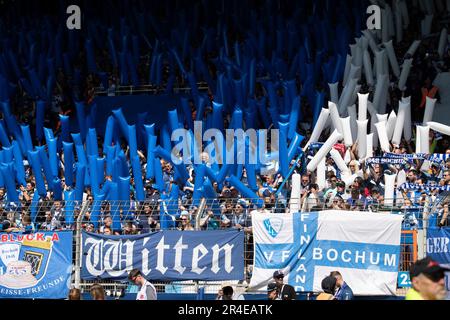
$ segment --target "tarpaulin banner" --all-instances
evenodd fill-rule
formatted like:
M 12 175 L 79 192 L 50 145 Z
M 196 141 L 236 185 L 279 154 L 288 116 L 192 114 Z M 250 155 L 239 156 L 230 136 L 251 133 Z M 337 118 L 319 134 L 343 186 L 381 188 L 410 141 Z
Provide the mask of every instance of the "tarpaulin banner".
M 67 298 L 71 284 L 72 264 L 72 232 L 41 232 L 33 234 L 8 234 L 4 233 L 0 234 L 0 298 L 55 299 L 60 299 Z
M 397 215 L 390 215 L 375 213 L 332 211 L 304 213 L 276 214 L 260 213 L 253 211 L 252 216 L 254 239 L 254 268 L 249 288 L 256 290 L 265 290 L 273 275 L 276 270 L 282 270 L 285 275 L 285 282 L 291 285 L 299 292 L 321 292 L 321 281 L 333 271 L 339 271 L 354 293 L 358 295 L 394 295 L 396 291 L 398 270 L 400 255 L 400 244 L 402 217 Z
M 81 277 L 86 280 L 103 279 L 125 280 L 132 269 L 137 268 L 141 270 L 145 278 L 152 280 L 170 281 L 175 280 L 201 280 L 205 281 L 240 280 L 244 279 L 244 232 L 234 231 L 164 231 L 142 235 L 128 236 L 107 236 L 82 232 L 82 270 Z
M 429 257 L 441 264 L 450 266 L 450 228 L 437 228 L 431 227 L 427 229 L 426 252 Z

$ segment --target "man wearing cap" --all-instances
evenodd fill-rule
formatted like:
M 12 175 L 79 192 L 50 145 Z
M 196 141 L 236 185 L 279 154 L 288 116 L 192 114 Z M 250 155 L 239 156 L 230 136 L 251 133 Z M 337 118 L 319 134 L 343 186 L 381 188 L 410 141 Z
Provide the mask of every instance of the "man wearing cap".
M 273 275 L 273 279 L 274 279 L 278 289 L 278 298 L 281 300 L 296 300 L 296 293 L 294 287 L 288 284 L 284 284 L 283 281 L 284 277 L 284 273 L 280 270 L 276 270 Z
M 442 267 L 435 261 L 428 257 L 417 261 L 410 267 L 410 275 L 412 287 L 407 293 L 405 299 L 408 300 L 444 300 L 446 297 L 445 280 L 445 272 L 450 270 Z
M 268 300 L 273 300 L 271 301 L 277 300 L 281 300 L 279 297 L 278 292 L 278 288 L 276 283 L 274 282 L 270 282 L 272 283 L 269 283 L 267 288 Z

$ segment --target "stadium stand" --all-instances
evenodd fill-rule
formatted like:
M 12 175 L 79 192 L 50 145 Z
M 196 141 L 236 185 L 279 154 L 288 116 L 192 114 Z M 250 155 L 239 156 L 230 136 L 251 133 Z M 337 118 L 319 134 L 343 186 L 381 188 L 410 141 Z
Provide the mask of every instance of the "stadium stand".
M 447 193 L 450 189 L 450 143 L 449 57 L 447 27 L 450 9 L 448 1 L 383 1 L 383 29 L 370 31 L 366 29 L 367 8 L 373 1 L 187 1 L 132 1 L 110 0 L 102 2 L 76 1 L 83 9 L 82 30 L 68 30 L 66 25 L 68 1 L 60 1 L 46 7 L 23 1 L 5 2 L 1 11 L 0 32 L 0 215 L 2 232 L 83 231 L 108 235 L 137 235 L 163 230 L 242 230 L 245 234 L 245 260 L 246 278 L 240 285 L 248 284 L 254 257 L 251 213 L 255 210 L 270 213 L 315 212 L 328 210 L 386 212 L 403 215 L 401 271 L 407 271 L 420 252 L 417 233 L 425 226 L 450 227 Z M 251 163 L 250 129 L 258 136 L 279 130 L 264 147 L 258 142 L 253 152 L 264 155 Z M 170 293 L 189 292 L 198 282 L 159 284 L 156 289 Z M 230 149 L 216 137 L 228 129 L 247 131 L 247 138 L 232 137 Z M 218 283 L 206 289 L 208 294 L 216 293 Z M 209 129 L 216 130 L 213 138 L 205 138 Z M 218 162 L 223 154 L 229 163 Z

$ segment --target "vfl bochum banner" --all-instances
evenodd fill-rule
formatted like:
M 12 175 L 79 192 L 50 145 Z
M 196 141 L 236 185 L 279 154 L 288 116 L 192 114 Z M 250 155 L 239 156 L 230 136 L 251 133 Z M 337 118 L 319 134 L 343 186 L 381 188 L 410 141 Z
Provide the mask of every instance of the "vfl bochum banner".
M 281 214 L 252 213 L 255 252 L 254 259 L 254 269 L 250 285 L 253 290 L 264 290 L 272 278 L 274 271 L 283 270 L 285 274 L 285 281 L 291 285 L 299 292 L 316 292 L 321 291 L 321 281 L 332 271 L 339 271 L 354 293 L 360 295 L 395 295 L 400 254 L 400 244 L 402 216 L 376 213 L 336 211 Z
M 72 232 L 41 232 L 33 234 L 18 234 L 14 233 L 8 234 L 4 233 L 0 234 L 0 298 L 55 299 L 60 299 L 67 298 L 71 284 L 72 264 Z
M 233 231 L 166 231 L 134 236 L 107 236 L 82 232 L 82 270 L 81 277 L 86 280 L 103 279 L 126 280 L 130 269 L 139 268 L 147 279 L 164 281 L 179 280 L 202 280 L 206 281 L 223 280 L 242 280 L 244 276 L 244 232 Z

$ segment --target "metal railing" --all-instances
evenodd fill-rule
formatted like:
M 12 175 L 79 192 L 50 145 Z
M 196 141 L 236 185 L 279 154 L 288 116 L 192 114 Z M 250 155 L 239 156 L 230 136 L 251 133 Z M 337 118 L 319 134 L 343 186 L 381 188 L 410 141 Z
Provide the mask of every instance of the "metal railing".
M 94 88 L 94 93 L 96 96 L 115 95 L 123 95 L 144 94 L 142 93 L 151 94 L 156 94 L 163 93 L 166 89 L 166 84 L 159 86 L 148 84 L 150 85 L 142 85 L 138 86 L 128 85 L 122 85 L 118 86 L 113 89 L 109 88 L 98 87 Z M 174 93 L 188 93 L 193 89 L 189 86 L 176 86 L 172 88 Z M 204 92 L 209 90 L 209 85 L 205 82 L 197 82 L 197 91 Z

